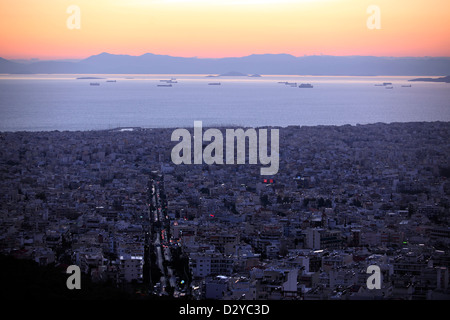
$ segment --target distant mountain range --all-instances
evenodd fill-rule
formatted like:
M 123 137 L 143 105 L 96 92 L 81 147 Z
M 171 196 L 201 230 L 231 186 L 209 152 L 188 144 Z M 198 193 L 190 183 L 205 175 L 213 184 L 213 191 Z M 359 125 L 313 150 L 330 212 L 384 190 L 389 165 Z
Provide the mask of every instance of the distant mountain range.
M 419 75 L 432 76 L 442 76 L 450 74 L 450 57 L 385 57 L 363 56 L 305 56 L 297 57 L 287 54 L 256 54 L 243 57 L 229 58 L 195 58 L 177 57 L 147 53 L 140 56 L 120 55 L 102 53 L 77 61 L 59 60 L 49 61 L 13 61 L 0 58 L 0 73 L 21 74 L 33 74 L 38 73 L 57 74 L 213 74 L 217 75 L 226 74 L 232 71 L 248 75 L 255 74 L 262 74 L 271 75 L 278 74 L 290 75 L 377 76 L 381 75 L 392 76 L 415 76 Z

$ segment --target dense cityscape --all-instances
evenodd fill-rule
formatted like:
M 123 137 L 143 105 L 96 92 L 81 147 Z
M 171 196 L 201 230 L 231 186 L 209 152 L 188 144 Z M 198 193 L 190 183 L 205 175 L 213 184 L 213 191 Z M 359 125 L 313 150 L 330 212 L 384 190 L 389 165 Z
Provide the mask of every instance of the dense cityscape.
M 176 165 L 171 162 L 172 129 L 121 128 L 101 131 L 4 132 L 0 134 L 1 147 L 0 154 L 0 253 L 21 260 L 30 260 L 41 266 L 55 266 L 63 270 L 74 263 L 95 284 L 107 283 L 120 290 L 139 295 L 144 298 L 242 300 L 420 300 L 449 299 L 450 222 L 450 123 L 445 122 L 404 123 L 280 128 L 279 171 L 275 176 L 260 176 L 260 165 Z M 367 289 L 367 268 L 370 264 L 379 266 L 382 272 L 382 289 Z

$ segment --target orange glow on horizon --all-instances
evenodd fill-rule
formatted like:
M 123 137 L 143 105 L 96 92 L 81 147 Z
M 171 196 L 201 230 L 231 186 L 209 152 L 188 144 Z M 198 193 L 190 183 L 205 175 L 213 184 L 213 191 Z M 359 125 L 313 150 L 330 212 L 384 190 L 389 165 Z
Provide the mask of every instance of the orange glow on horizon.
M 450 4 L 449 0 L 398 0 L 394 1 L 382 0 L 210 0 L 77 0 L 73 1 L 59 0 L 23 0 L 0 4 L 0 57 L 8 59 L 80 59 L 103 52 L 117 54 L 140 55 L 146 53 L 165 54 L 175 56 L 211 58 L 232 57 L 269 53 L 287 53 L 295 56 L 312 55 L 428 56 L 450 56 L 450 22 L 448 18 Z M 366 11 L 371 4 L 379 5 L 381 16 L 381 30 L 370 30 L 365 23 L 370 15 Z M 66 24 L 70 14 L 65 11 L 71 4 L 80 7 L 80 29 L 69 29 Z

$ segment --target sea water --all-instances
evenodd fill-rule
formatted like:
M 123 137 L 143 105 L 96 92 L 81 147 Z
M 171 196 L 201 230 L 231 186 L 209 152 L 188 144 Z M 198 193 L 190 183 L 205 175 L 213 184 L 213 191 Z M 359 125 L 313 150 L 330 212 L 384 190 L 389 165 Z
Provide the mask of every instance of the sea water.
M 247 127 L 303 125 L 332 125 L 428 121 L 450 121 L 450 83 L 408 82 L 412 77 L 347 77 L 264 75 L 260 77 L 209 77 L 205 75 L 35 75 L 0 75 L 0 131 L 65 131 L 110 129 L 120 127 L 192 127 L 194 121 L 202 121 L 204 126 L 234 126 Z M 312 84 L 314 88 L 300 88 L 279 82 Z M 391 82 L 393 89 L 375 85 L 384 82 Z M 158 86 L 172 79 L 171 87 Z M 76 79 L 85 77 L 93 77 L 102 79 Z M 221 85 L 210 85 L 213 81 Z M 101 85 L 91 85 L 94 81 Z

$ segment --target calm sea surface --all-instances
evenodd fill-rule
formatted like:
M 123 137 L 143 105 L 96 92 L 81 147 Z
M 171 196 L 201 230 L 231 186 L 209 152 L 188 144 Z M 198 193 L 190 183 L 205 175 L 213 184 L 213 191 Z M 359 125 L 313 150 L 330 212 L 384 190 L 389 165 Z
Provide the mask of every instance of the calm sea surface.
M 332 125 L 426 121 L 450 121 L 450 84 L 442 83 L 412 82 L 406 81 L 416 77 L 328 77 L 298 76 L 226 77 L 209 78 L 204 75 L 0 75 L 0 131 L 94 130 L 121 127 L 192 127 L 194 120 L 202 120 L 204 126 L 238 126 L 255 127 L 268 125 L 277 126 L 300 125 Z M 278 83 L 283 81 L 312 84 L 314 89 L 301 89 Z M 176 79 L 171 88 L 157 86 L 172 78 Z M 374 85 L 391 81 L 393 89 Z M 96 80 L 75 78 L 84 76 L 105 78 Z M 99 82 L 99 86 L 91 86 L 90 82 Z M 222 85 L 208 85 L 212 82 L 220 82 Z M 413 87 L 401 87 L 410 83 Z

